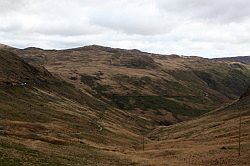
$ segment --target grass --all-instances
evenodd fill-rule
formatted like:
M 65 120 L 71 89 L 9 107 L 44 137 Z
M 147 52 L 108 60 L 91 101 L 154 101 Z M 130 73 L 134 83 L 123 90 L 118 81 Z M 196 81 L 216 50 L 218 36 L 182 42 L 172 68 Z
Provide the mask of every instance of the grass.
M 57 161 L 55 157 L 49 156 L 40 152 L 39 151 L 28 148 L 25 146 L 21 144 L 8 141 L 3 141 L 1 138 L 0 141 L 0 165 L 3 166 L 12 166 L 31 165 L 43 165 L 41 166 L 49 165 L 53 166 L 58 165 L 63 165 L 58 161 Z
M 250 145 L 248 140 L 249 136 L 249 103 L 245 103 L 242 99 L 241 101 L 236 103 L 233 107 L 229 107 L 224 110 L 220 110 L 206 115 L 200 118 L 186 122 L 166 127 L 160 127 L 150 134 L 153 138 L 160 137 L 160 141 L 152 143 L 148 145 L 148 152 L 154 149 L 158 149 L 153 153 L 161 153 L 168 148 L 169 151 L 178 150 L 179 154 L 174 159 L 167 155 L 160 159 L 168 160 L 170 165 L 175 165 L 174 163 L 178 163 L 177 165 L 245 165 L 249 165 L 250 162 L 248 153 Z M 248 105 L 248 109 L 246 106 L 243 112 L 245 112 L 242 125 L 243 125 L 242 146 L 242 154 L 239 158 L 238 153 L 238 117 L 234 115 L 237 114 L 237 108 L 235 105 L 242 107 L 241 105 Z M 248 98 L 243 100 L 250 100 Z
M 205 64 L 203 60 L 194 62 L 190 65 L 185 62 L 171 68 L 174 62 L 164 64 L 164 59 L 160 60 L 153 56 L 144 63 L 143 59 L 130 60 L 131 56 L 123 61 L 118 56 L 113 59 L 119 66 L 101 66 L 107 64 L 106 59 L 108 51 L 102 49 L 101 54 L 86 54 L 92 58 L 83 68 L 82 63 L 77 58 L 88 61 L 85 55 L 78 56 L 72 56 L 71 51 L 67 51 L 67 55 L 60 52 L 61 61 L 55 65 L 64 67 L 55 71 L 52 66 L 47 66 L 52 72 L 66 74 L 73 66 L 77 68 L 76 72 L 82 75 L 87 71 L 96 72 L 104 69 L 102 79 L 87 73 L 81 80 L 84 84 L 81 88 L 87 85 L 100 96 L 108 97 L 107 92 L 111 93 L 110 104 L 92 94 L 88 94 L 78 89 L 78 84 L 72 85 L 62 80 L 40 74 L 38 78 L 30 74 L 31 79 L 41 80 L 30 86 L 14 86 L 10 88 L 0 87 L 0 124 L 6 130 L 5 135 L 0 135 L 0 165 L 108 165 L 203 165 L 207 163 L 211 165 L 222 164 L 226 165 L 235 164 L 236 139 L 238 108 L 244 109 L 243 128 L 245 135 L 243 136 L 244 146 L 243 154 L 247 154 L 249 147 L 247 140 L 248 134 L 249 105 L 236 103 L 230 110 L 221 110 L 215 114 L 207 114 L 200 118 L 165 127 L 161 126 L 151 131 L 156 123 L 142 114 L 153 113 L 154 117 L 164 116 L 166 112 L 160 112 L 164 110 L 169 111 L 175 115 L 183 115 L 196 117 L 208 111 L 203 106 L 212 106 L 217 102 L 224 102 L 223 98 L 229 94 L 238 96 L 224 85 L 232 86 L 236 80 L 237 85 L 245 86 L 247 71 L 229 71 L 228 67 L 222 66 L 221 72 L 217 72 L 218 63 Z M 80 66 L 74 65 L 65 65 L 64 61 L 68 62 L 73 58 L 75 62 L 80 62 Z M 145 151 L 141 151 L 142 139 L 143 134 L 146 140 Z M 158 60 L 156 68 L 149 67 L 152 59 Z M 241 163 L 249 163 L 249 156 L 243 155 Z M 144 110 L 141 114 L 132 114 L 135 109 Z M 58 60 L 52 50 L 51 59 Z M 28 71 L 33 69 L 28 66 L 21 70 Z M 117 79 L 111 79 L 117 73 L 121 73 Z M 113 90 L 118 88 L 117 95 L 112 95 Z M 21 76 L 19 81 L 23 81 L 23 74 L 17 73 Z M 61 140 L 63 144 L 55 143 L 56 140 Z M 213 89 L 221 86 L 225 89 Z M 249 104 L 249 98 L 243 102 Z M 220 149 L 224 146 L 233 148 Z M 123 93 L 124 86 L 128 92 Z M 8 71 L 5 76 L 10 76 Z M 75 84 L 80 82 L 76 79 Z M 13 67 L 9 69 L 16 71 Z M 205 102 L 211 100 L 210 104 Z M 196 70 L 202 73 L 197 74 Z M 232 80 L 231 75 L 236 79 Z M 32 56 L 36 54 L 32 51 Z M 225 95 L 221 93 L 225 90 Z
M 112 102 L 116 104 L 119 108 L 123 109 L 132 110 L 138 108 L 144 110 L 155 110 L 164 109 L 175 114 L 176 115 L 181 114 L 179 115 L 192 116 L 198 116 L 208 111 L 206 110 L 196 110 L 190 107 L 166 98 L 162 96 L 122 96 L 114 95 L 112 99 Z

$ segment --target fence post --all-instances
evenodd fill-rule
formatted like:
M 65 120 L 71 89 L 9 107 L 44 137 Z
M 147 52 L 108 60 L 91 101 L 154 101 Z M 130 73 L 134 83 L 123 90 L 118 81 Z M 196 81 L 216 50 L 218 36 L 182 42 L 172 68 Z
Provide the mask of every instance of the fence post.
M 142 144 L 143 146 L 143 150 L 144 152 L 145 144 L 145 139 L 143 134 Z
M 242 117 L 241 113 L 242 114 L 240 109 L 239 108 L 240 113 L 239 111 L 239 130 L 238 143 L 238 154 L 240 157 L 241 153 L 241 117 L 242 119 L 241 115 Z

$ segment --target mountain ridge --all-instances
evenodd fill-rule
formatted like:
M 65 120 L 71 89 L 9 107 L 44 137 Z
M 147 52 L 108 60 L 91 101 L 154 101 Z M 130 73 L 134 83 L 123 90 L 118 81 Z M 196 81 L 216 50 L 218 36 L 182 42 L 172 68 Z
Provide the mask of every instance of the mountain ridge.
M 238 62 L 246 64 L 250 64 L 250 56 L 237 56 L 235 57 L 228 57 L 218 58 L 214 58 L 215 60 L 226 61 L 234 62 Z
M 192 57 L 197 57 L 206 59 L 217 60 L 221 60 L 232 59 L 232 60 L 229 61 L 233 61 L 233 59 L 242 58 L 240 57 L 244 58 L 242 59 L 247 58 L 247 60 L 250 56 L 250 55 L 248 56 L 244 55 L 240 56 L 232 56 L 230 57 L 226 56 L 218 58 L 206 58 L 201 56 L 193 55 L 176 54 L 172 53 L 170 54 L 166 54 L 151 52 L 144 51 L 134 48 L 130 49 L 115 47 L 113 48 L 109 46 L 104 46 L 96 44 L 85 45 L 76 47 L 69 48 L 55 49 L 46 49 L 39 47 L 32 47 L 32 46 L 21 48 L 15 47 L 0 43 L 0 48 L 17 49 L 25 50 L 30 49 L 40 50 L 47 51 L 63 51 L 79 49 L 90 48 L 99 48 L 106 49 L 104 48 L 111 49 L 109 48 L 120 50 L 125 50 L 144 53 L 151 55 L 171 56 L 176 57 L 187 57 L 185 58 Z M 235 61 L 237 61 L 236 59 Z
M 124 109 L 147 118 L 153 118 L 157 123 L 164 124 L 170 124 L 189 119 L 220 107 L 221 103 L 226 104 L 239 97 L 243 92 L 250 82 L 250 77 L 249 66 L 245 64 L 234 64 L 227 62 L 217 60 L 198 57 L 189 57 L 174 55 L 167 56 L 163 55 L 147 53 L 136 50 L 129 50 L 92 45 L 88 46 L 64 50 L 44 50 L 35 48 L 19 49 L 11 50 L 28 62 L 37 65 L 43 66 L 52 73 L 73 84 L 77 87 L 120 109 Z

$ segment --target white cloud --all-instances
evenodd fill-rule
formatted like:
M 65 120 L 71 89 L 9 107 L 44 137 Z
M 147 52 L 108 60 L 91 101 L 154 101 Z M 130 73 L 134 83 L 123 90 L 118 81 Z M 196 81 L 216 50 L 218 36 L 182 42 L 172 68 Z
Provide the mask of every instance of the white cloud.
M 174 15 L 168 15 L 160 11 L 154 3 L 140 3 L 136 3 L 111 5 L 109 6 L 98 8 L 93 9 L 93 13 L 90 17 L 91 23 L 108 28 L 113 29 L 111 30 L 122 32 L 128 34 L 151 35 L 162 34 L 170 32 L 178 22 L 178 16 Z
M 31 0 L 0 0 L 0 43 L 3 43 L 18 47 L 24 47 L 33 46 L 45 48 L 67 48 L 93 44 L 106 45 L 106 46 L 126 48 L 134 48 L 146 51 L 167 54 L 197 55 L 207 57 L 250 55 L 250 1 L 246 0 L 229 1 L 229 0 L 160 0 L 139 0 L 135 1 L 129 0 L 109 0 L 105 1 L 97 0 Z

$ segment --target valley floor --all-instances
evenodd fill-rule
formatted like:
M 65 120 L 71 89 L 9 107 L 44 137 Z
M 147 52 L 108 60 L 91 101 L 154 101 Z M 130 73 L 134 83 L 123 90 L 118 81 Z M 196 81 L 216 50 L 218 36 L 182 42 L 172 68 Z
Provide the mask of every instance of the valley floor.
M 216 115 L 211 115 L 205 116 L 196 120 L 185 122 L 167 127 L 159 127 L 150 133 L 145 140 L 145 147 L 144 151 L 142 145 L 143 137 L 137 140 L 138 143 L 131 146 L 126 145 L 122 146 L 108 146 L 101 143 L 92 142 L 88 140 L 80 139 L 73 139 L 64 142 L 60 145 L 52 142 L 44 142 L 44 140 L 19 138 L 12 135 L 0 136 L 1 149 L 0 153 L 1 155 L 0 160 L 1 166 L 10 165 L 101 165 L 127 165 L 150 166 L 157 166 L 202 165 L 206 166 L 221 165 L 229 166 L 230 165 L 239 165 L 246 166 L 250 164 L 250 145 L 249 136 L 250 117 L 249 112 L 245 111 L 242 120 L 242 129 L 241 156 L 238 156 L 238 123 L 238 119 L 232 117 L 236 116 L 236 112 L 224 117 L 224 113 L 219 114 L 220 118 L 216 120 Z

